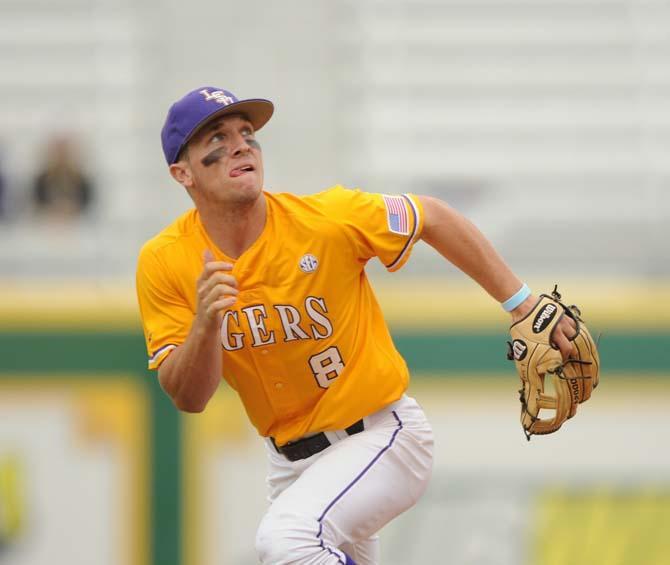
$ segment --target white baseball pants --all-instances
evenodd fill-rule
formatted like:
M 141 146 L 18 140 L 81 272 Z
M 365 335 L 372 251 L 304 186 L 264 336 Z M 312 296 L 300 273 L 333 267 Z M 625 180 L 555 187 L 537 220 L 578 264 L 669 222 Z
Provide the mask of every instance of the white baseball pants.
M 415 504 L 425 490 L 431 475 L 433 458 L 433 432 L 421 408 L 413 398 L 404 397 L 364 419 L 365 430 L 350 437 L 344 432 L 325 432 L 333 444 L 325 450 L 307 459 L 291 462 L 276 451 L 269 439 L 266 443 L 269 462 L 268 482 L 270 507 L 260 524 L 256 539 L 256 547 L 261 563 L 265 565 L 378 565 L 380 557 L 378 531 L 392 519 Z

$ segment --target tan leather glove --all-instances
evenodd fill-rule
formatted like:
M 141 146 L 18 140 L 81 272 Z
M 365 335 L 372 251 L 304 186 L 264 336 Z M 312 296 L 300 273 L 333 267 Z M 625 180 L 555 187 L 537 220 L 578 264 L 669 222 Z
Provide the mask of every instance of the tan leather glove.
M 577 306 L 566 306 L 561 301 L 561 296 L 555 288 L 551 295 L 542 294 L 538 302 L 529 314 L 509 327 L 513 342 L 508 342 L 508 359 L 514 360 L 522 385 L 520 390 L 521 414 L 521 424 L 528 440 L 532 435 L 552 433 L 559 429 L 564 422 L 575 415 L 579 404 L 589 399 L 593 390 L 598 385 L 600 364 L 596 344 L 581 318 L 581 314 Z M 567 361 L 563 361 L 560 352 L 552 343 L 553 331 L 565 314 L 575 321 L 577 332 L 572 339 L 576 352 Z M 545 377 L 551 377 L 553 391 L 548 387 Z

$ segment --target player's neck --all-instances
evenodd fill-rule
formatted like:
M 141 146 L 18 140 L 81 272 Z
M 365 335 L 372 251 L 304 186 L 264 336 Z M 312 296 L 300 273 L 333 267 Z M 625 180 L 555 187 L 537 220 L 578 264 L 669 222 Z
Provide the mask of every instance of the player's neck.
M 206 207 L 199 210 L 201 220 L 208 235 L 214 244 L 230 258 L 236 259 L 256 241 L 263 231 L 266 222 L 267 206 L 265 197 L 262 193 L 258 199 L 249 205 L 233 207 L 217 208 Z

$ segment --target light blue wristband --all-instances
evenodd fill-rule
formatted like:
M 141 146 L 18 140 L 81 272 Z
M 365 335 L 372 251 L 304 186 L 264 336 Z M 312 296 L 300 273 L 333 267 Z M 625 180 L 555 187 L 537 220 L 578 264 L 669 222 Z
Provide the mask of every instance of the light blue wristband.
M 503 309 L 507 312 L 510 312 L 516 308 L 530 296 L 531 292 L 528 286 L 524 283 L 522 287 L 512 296 L 501 304 Z

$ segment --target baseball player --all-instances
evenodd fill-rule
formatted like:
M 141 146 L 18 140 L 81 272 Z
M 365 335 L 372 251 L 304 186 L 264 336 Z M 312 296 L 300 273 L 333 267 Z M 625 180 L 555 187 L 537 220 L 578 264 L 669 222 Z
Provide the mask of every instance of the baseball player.
M 379 564 L 378 531 L 392 519 L 415 504 L 428 485 L 433 461 L 433 433 L 419 404 L 406 394 L 409 377 L 407 366 L 395 348 L 365 271 L 366 262 L 376 256 L 391 272 L 399 269 L 407 262 L 414 244 L 421 239 L 474 279 L 517 320 L 530 310 L 535 300 L 474 225 L 438 199 L 423 196 L 374 194 L 337 186 L 309 196 L 264 191 L 263 153 L 256 134 L 273 115 L 273 103 L 263 99 L 241 99 L 221 88 L 203 87 L 191 91 L 170 107 L 162 133 L 162 146 L 171 176 L 184 187 L 196 205 L 144 245 L 140 253 L 137 271 L 137 289 L 151 369 L 157 369 L 160 384 L 180 411 L 202 412 L 223 378 L 238 393 L 249 418 L 265 441 L 269 463 L 268 480 L 270 506 L 257 531 L 256 550 L 262 564 Z M 574 322 L 565 319 L 553 339 L 565 358 L 571 353 Z

